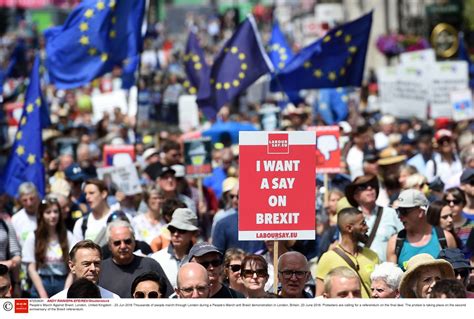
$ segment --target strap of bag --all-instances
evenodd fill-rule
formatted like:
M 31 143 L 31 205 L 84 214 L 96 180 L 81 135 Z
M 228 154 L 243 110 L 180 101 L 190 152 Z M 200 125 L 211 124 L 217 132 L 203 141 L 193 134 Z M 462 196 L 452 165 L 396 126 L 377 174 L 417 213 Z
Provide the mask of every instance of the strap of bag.
M 342 258 L 343 258 L 346 263 L 356 272 L 360 280 L 361 284 L 366 292 L 369 298 L 370 298 L 371 294 L 370 291 L 364 282 L 360 274 L 359 275 L 359 270 L 358 268 L 350 258 L 350 257 L 346 255 L 347 254 L 340 249 L 341 248 L 335 247 L 333 250 Z
M 365 245 L 365 247 L 370 248 L 372 244 L 376 234 L 378 228 L 380 223 L 383 212 L 383 208 L 382 207 L 378 207 L 376 220 L 371 231 L 367 242 Z

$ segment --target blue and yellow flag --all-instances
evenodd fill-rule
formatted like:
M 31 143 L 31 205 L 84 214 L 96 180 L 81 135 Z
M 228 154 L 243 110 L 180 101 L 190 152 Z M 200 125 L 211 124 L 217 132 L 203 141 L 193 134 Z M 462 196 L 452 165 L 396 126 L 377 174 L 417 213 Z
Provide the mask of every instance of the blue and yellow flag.
M 42 197 L 45 195 L 45 172 L 42 160 L 43 155 L 42 134 L 42 128 L 46 127 L 49 123 L 49 118 L 45 117 L 47 113 L 47 108 L 41 93 L 39 70 L 39 57 L 37 56 L 34 63 L 30 77 L 30 81 L 26 93 L 23 111 L 14 140 L 13 146 L 4 172 L 3 172 L 0 185 L 3 185 L 3 191 L 16 198 L 19 185 L 24 182 L 28 181 L 34 183 Z
M 108 0 L 86 0 L 77 6 L 69 16 L 64 25 L 45 30 L 46 46 L 46 66 L 50 76 L 51 82 L 59 88 L 64 89 L 79 87 L 106 73 L 112 71 L 113 67 L 122 65 L 125 60 L 136 56 L 141 50 L 142 42 L 141 29 L 144 13 L 144 0 L 128 0 L 124 1 Z
M 333 88 L 351 86 L 360 86 L 362 82 L 366 55 L 372 22 L 372 12 L 358 19 L 335 28 L 331 30 L 322 38 L 303 49 L 286 65 L 284 69 L 277 73 L 272 81 L 271 86 L 272 91 L 289 90 L 295 90 L 321 88 Z
M 202 84 L 199 89 L 197 101 L 200 108 L 210 106 L 214 111 L 214 115 L 226 103 L 230 101 L 253 83 L 263 75 L 272 71 L 273 67 L 264 49 L 258 33 L 255 21 L 252 15 L 249 15 L 247 19 L 243 21 L 233 35 L 226 43 L 217 56 L 211 68 L 209 79 Z
M 284 35 L 281 30 L 278 23 L 276 21 L 273 26 L 270 40 L 268 44 L 268 49 L 267 49 L 269 57 L 273 64 L 273 65 L 277 71 L 282 70 L 286 65 L 293 57 L 293 53 L 286 40 Z
M 183 58 L 185 70 L 187 76 L 187 80 L 183 84 L 188 93 L 193 94 L 197 94 L 200 87 L 201 82 L 206 81 L 209 77 L 209 68 L 205 60 L 204 52 L 200 45 L 196 34 L 192 31 L 190 31 L 186 47 L 185 54 Z

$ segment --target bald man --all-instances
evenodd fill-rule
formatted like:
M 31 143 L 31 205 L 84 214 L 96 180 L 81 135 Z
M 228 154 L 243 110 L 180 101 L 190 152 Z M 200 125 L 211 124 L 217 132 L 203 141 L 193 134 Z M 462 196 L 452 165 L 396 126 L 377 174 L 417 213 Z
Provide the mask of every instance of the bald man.
M 207 271 L 201 264 L 194 262 L 190 263 L 186 263 L 179 269 L 177 277 L 177 287 L 175 290 L 179 298 L 183 298 L 187 299 L 192 298 L 209 298 L 210 294 L 210 288 L 209 277 Z
M 306 257 L 302 254 L 295 251 L 283 253 L 279 258 L 278 265 L 279 272 L 278 277 L 281 284 L 281 290 L 279 293 L 282 298 L 310 298 L 314 297 L 305 291 L 305 285 L 311 275 Z

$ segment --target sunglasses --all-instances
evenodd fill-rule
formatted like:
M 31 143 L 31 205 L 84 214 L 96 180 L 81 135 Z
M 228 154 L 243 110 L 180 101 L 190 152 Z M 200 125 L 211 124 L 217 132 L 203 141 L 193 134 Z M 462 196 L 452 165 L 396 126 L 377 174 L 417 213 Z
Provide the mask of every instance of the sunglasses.
M 182 234 L 180 235 L 187 233 L 187 231 L 186 230 L 182 230 L 174 227 L 173 226 L 169 226 L 168 229 L 172 235 L 173 234 L 176 232 L 179 234 Z
M 209 286 L 207 285 L 202 285 L 204 286 L 188 287 L 182 288 L 178 288 L 179 291 L 186 295 L 190 295 L 196 290 L 198 294 L 202 295 L 203 294 L 209 289 Z
M 459 274 L 462 278 L 465 278 L 469 276 L 470 275 L 470 271 L 467 269 L 464 269 L 460 270 L 455 270 L 454 269 L 455 273 L 456 278 Z
M 268 276 L 268 274 L 266 270 L 264 269 L 255 269 L 257 270 L 243 269 L 245 270 L 241 270 L 241 276 L 245 278 L 251 278 L 255 275 L 254 274 L 259 278 L 264 278 Z
M 241 269 L 241 265 L 239 264 L 232 264 L 234 265 L 229 265 L 228 268 L 230 268 L 232 272 L 239 272 Z
M 374 189 L 374 186 L 371 184 L 361 184 L 363 185 L 359 185 L 356 187 L 356 191 L 363 191 L 369 189 L 369 187 L 373 189 Z
M 229 196 L 231 200 L 235 199 L 239 199 L 239 195 L 229 194 Z
M 113 245 L 117 247 L 120 246 L 122 242 L 126 245 L 131 245 L 133 241 L 131 238 L 127 238 L 129 239 L 121 240 L 117 240 L 112 242 Z
M 279 272 L 285 280 L 286 279 L 291 279 L 294 274 L 297 279 L 302 279 L 306 276 L 307 272 L 308 271 L 300 271 L 290 270 L 287 270 L 283 271 L 279 271 Z
M 213 268 L 215 268 L 223 264 L 221 259 L 216 259 L 214 260 L 202 262 L 199 262 L 203 267 L 207 269 L 211 264 Z
M 451 205 L 451 204 L 456 205 L 458 205 L 462 203 L 462 200 L 458 199 L 455 199 L 451 200 L 446 200 L 447 203 Z
M 151 291 L 147 293 L 145 292 L 140 291 L 136 291 L 134 294 L 134 298 L 152 298 L 157 299 L 155 298 L 160 298 L 160 296 L 159 292 L 155 291 Z
M 405 216 L 407 215 L 417 207 L 412 207 L 410 208 L 397 208 L 396 211 L 399 216 Z

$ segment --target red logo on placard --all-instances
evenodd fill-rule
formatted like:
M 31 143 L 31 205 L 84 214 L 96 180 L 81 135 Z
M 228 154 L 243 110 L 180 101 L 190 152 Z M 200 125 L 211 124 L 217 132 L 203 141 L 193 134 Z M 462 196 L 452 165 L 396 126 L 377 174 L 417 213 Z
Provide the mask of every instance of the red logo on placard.
M 18 299 L 20 300 L 15 300 L 15 313 L 28 313 L 28 300 L 26 299 Z
M 268 145 L 267 150 L 268 154 L 288 154 L 289 152 L 289 147 L 288 134 L 282 133 L 284 134 L 268 134 Z

